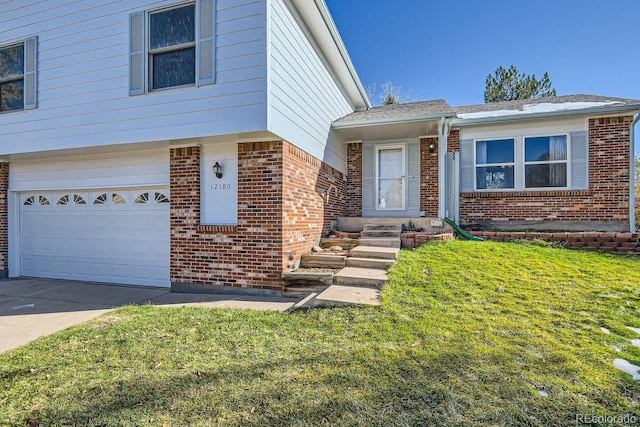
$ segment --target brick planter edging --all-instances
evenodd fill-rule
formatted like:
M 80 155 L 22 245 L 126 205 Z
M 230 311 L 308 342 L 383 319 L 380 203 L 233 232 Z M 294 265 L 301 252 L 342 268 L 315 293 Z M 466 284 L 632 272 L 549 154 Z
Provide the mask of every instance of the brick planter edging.
M 471 231 L 470 234 L 487 240 L 498 241 L 530 240 L 539 239 L 564 245 L 568 248 L 598 250 L 606 252 L 625 253 L 630 253 L 640 255 L 640 234 L 634 233 L 592 232 L 555 232 L 551 233 L 537 232 L 509 232 L 487 231 Z
M 453 233 L 427 234 L 421 233 L 407 232 L 401 234 L 401 248 L 415 248 L 426 243 L 430 241 L 442 240 L 446 240 L 453 239 Z

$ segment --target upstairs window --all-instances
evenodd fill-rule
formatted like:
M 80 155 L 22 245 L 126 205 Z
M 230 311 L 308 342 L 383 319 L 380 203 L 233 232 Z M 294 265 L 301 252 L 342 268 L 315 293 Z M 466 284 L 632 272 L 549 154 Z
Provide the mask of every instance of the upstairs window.
M 172 87 L 195 84 L 195 68 L 196 58 L 195 35 L 195 4 L 182 6 L 149 14 L 149 41 L 150 89 L 154 90 Z
M 0 111 L 22 110 L 24 103 L 24 46 L 21 42 L 21 44 L 0 49 Z
M 165 8 L 138 12 L 130 15 L 130 95 L 139 95 L 149 92 L 172 88 L 213 84 L 215 80 L 215 62 L 214 51 L 215 39 L 214 18 L 215 9 L 213 0 L 198 0 L 194 2 L 181 3 Z
M 8 46 L 0 47 L 0 112 L 14 111 L 32 108 L 36 108 L 36 75 L 35 77 L 37 63 L 36 58 L 36 38 L 30 38 L 23 42 L 13 44 Z
M 514 139 L 503 139 L 499 140 L 476 141 L 476 189 L 488 189 L 495 190 L 498 189 L 514 189 L 514 170 L 515 164 L 514 143 Z

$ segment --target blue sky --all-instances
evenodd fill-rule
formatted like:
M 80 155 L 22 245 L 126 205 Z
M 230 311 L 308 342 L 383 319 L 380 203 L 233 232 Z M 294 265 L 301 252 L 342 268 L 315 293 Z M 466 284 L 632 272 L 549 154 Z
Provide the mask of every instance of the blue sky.
M 640 0 L 441 0 L 325 0 L 328 6 L 362 82 L 365 87 L 391 80 L 401 88 L 401 95 L 411 101 L 444 98 L 452 106 L 482 103 L 486 77 L 502 65 L 506 68 L 513 64 L 522 72 L 540 77 L 547 71 L 559 95 L 584 93 L 627 98 L 640 99 Z M 377 106 L 380 100 L 376 97 L 371 101 Z

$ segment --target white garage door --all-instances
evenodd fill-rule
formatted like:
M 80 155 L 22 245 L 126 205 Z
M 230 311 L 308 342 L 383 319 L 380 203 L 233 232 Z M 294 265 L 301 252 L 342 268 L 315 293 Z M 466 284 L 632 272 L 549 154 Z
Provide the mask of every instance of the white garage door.
M 21 275 L 26 276 L 170 287 L 169 274 L 170 239 L 169 234 L 169 193 L 167 188 L 139 189 L 53 192 L 48 191 L 20 193 L 20 217 L 19 222 Z

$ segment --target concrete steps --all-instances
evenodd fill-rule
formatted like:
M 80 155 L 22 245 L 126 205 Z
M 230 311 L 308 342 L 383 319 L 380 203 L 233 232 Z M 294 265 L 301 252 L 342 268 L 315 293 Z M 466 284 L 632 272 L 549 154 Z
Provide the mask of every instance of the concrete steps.
M 401 240 L 399 236 L 396 238 L 388 237 L 366 238 L 360 238 L 360 246 L 388 247 L 395 248 L 401 248 Z
M 351 257 L 362 258 L 373 258 L 380 259 L 395 260 L 400 250 L 399 248 L 381 247 L 377 247 L 371 246 L 367 247 L 359 246 L 351 250 Z
M 346 259 L 346 267 L 355 267 L 376 269 L 387 270 L 395 261 L 390 259 L 368 258 L 350 257 Z
M 363 227 L 363 231 L 397 231 L 399 234 L 401 231 L 401 225 L 395 224 L 378 224 L 368 223 L 370 224 L 365 224 Z
M 359 240 L 359 245 L 351 249 L 348 257 L 309 254 L 302 257 L 301 262 L 301 267 L 335 268 L 341 266 L 340 270 L 332 274 L 332 283 L 324 289 L 320 288 L 330 282 L 325 278 L 315 278 L 322 280 L 322 285 L 316 284 L 310 294 L 296 306 L 301 307 L 308 307 L 322 305 L 380 305 L 380 288 L 388 279 L 387 269 L 395 262 L 401 247 L 401 226 L 389 224 L 365 224 Z
M 312 304 L 316 306 L 331 305 L 329 306 L 352 305 L 367 305 L 380 306 L 380 294 L 378 289 L 375 288 L 333 285 L 311 299 L 313 300 Z
M 401 248 L 401 241 L 400 237 L 401 233 L 401 225 L 371 224 L 365 224 L 361 236 L 359 243 L 359 246 Z
M 313 253 L 302 255 L 300 265 L 301 268 L 325 268 L 338 269 L 346 267 L 346 256 L 342 255 L 329 255 Z
M 379 287 L 388 280 L 388 273 L 384 270 L 370 268 L 346 267 L 334 275 L 334 283 L 341 285 L 361 286 L 370 287 Z
M 393 230 L 363 230 L 360 234 L 360 239 L 365 239 L 386 238 L 397 238 L 401 232 Z

